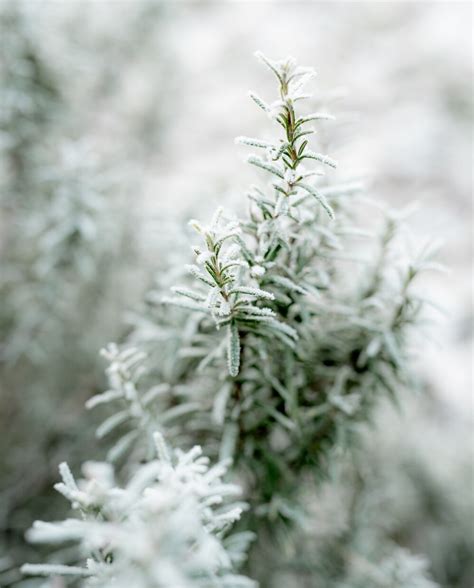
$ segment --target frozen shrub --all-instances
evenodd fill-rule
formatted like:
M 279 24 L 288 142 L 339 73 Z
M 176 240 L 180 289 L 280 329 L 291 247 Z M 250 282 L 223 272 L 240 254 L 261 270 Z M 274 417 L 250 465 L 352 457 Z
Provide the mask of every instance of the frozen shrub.
M 201 438 L 222 457 L 232 457 L 258 513 L 284 519 L 291 517 L 285 505 L 304 469 L 323 474 L 334 446 L 343 447 L 359 423 L 365 421 L 380 395 L 395 397 L 410 380 L 408 334 L 419 315 L 423 303 L 411 286 L 420 272 L 437 267 L 430 260 L 433 251 L 428 247 L 411 259 L 399 255 L 399 228 L 403 223 L 403 214 L 392 213 L 362 196 L 360 182 L 329 183 L 321 170 L 337 166 L 333 158 L 310 149 L 311 123 L 333 118 L 322 112 L 299 113 L 300 104 L 310 97 L 302 91 L 315 75 L 312 69 L 299 67 L 291 59 L 274 63 L 259 55 L 277 77 L 279 98 L 269 105 L 252 92 L 251 97 L 281 131 L 282 137 L 270 140 L 239 137 L 239 142 L 257 147 L 263 155 L 249 157 L 249 161 L 271 177 L 267 188 L 252 187 L 248 195 L 249 213 L 243 220 L 218 210 L 208 226 L 192 221 L 201 241 L 193 247 L 195 263 L 186 267 L 190 278 L 183 277 L 183 284 L 173 288 L 172 297 L 153 292 L 149 297 L 153 314 L 139 321 L 129 340 L 135 345 L 142 343 L 150 355 L 147 378 L 162 391 L 150 411 L 158 421 L 167 410 L 186 406 L 190 416 L 177 435 Z M 361 215 L 369 216 L 375 209 L 382 219 L 376 227 L 358 220 Z M 183 308 L 180 316 L 170 306 Z
M 60 467 L 63 482 L 56 485 L 56 489 L 70 501 L 74 509 L 79 511 L 80 517 L 56 523 L 36 522 L 29 534 L 30 541 L 56 544 L 64 542 L 79 542 L 81 552 L 86 558 L 85 565 L 68 566 L 51 564 L 23 565 L 23 573 L 49 576 L 60 575 L 84 578 L 83 586 L 144 588 L 151 586 L 190 588 L 197 587 L 250 588 L 255 583 L 232 572 L 234 565 L 242 561 L 247 544 L 253 538 L 249 532 L 228 535 L 227 531 L 240 516 L 242 505 L 234 502 L 233 497 L 239 493 L 239 488 L 221 481 L 227 467 L 222 463 L 211 467 L 198 446 L 185 453 L 175 451 L 171 453 L 160 434 L 154 433 L 157 458 L 139 466 L 124 488 L 115 486 L 113 467 L 106 463 L 92 462 L 84 463 L 83 470 L 86 478 L 77 484 L 65 462 Z
M 301 104 L 312 97 L 304 89 L 315 76 L 313 69 L 297 66 L 293 59 L 274 61 L 257 54 L 278 80 L 278 99 L 268 103 L 252 92 L 249 96 L 268 116 L 281 135 L 271 139 L 240 137 L 237 142 L 256 148 L 262 155 L 251 155 L 247 160 L 271 178 L 265 187 L 252 186 L 248 194 L 248 215 L 241 219 L 218 208 L 208 226 L 194 220 L 190 223 L 200 240 L 193 248 L 194 259 L 169 297 L 153 291 L 148 298 L 154 316 L 136 316 L 136 326 L 124 345 L 107 347 L 109 389 L 87 401 L 89 406 L 108 405 L 115 408 L 97 429 L 98 437 L 111 437 L 110 461 L 119 462 L 125 475 L 140 477 L 142 471 L 174 471 L 163 452 L 153 461 L 157 429 L 182 448 L 202 444 L 213 458 L 231 459 L 231 475 L 240 482 L 250 509 L 239 524 L 247 531 L 256 531 L 257 538 L 249 566 L 263 586 L 286 557 L 305 517 L 298 490 L 305 479 L 323 477 L 354 439 L 360 425 L 368 421 L 380 397 L 398 398 L 410 381 L 410 328 L 417 324 L 424 304 L 411 287 L 420 272 L 438 268 L 431 260 L 433 249 L 425 246 L 419 254 L 406 258 L 400 254 L 398 240 L 404 214 L 391 212 L 364 197 L 359 181 L 328 182 L 323 170 L 337 167 L 335 159 L 310 147 L 310 139 L 315 131 L 310 125 L 334 118 L 325 112 L 304 111 Z M 184 573 L 191 566 L 190 575 L 212 586 L 199 556 L 207 543 L 196 526 L 190 542 L 200 547 L 184 552 L 180 546 L 189 544 L 188 528 L 170 523 L 177 536 L 163 548 L 150 548 L 156 539 L 147 526 L 150 493 L 130 497 L 123 511 L 115 503 L 123 494 L 114 490 L 112 504 L 95 505 L 65 472 L 66 486 L 60 487 L 73 502 L 91 504 L 94 514 L 118 510 L 126 535 L 132 525 L 138 551 L 121 546 L 121 529 L 108 544 L 107 525 L 101 520 L 36 526 L 31 539 L 72 538 L 80 541 L 89 553 L 96 547 L 100 557 L 92 566 L 71 570 L 107 586 L 106 573 L 129 582 L 162 582 L 154 570 L 173 543 Z M 348 541 L 344 533 L 333 546 L 324 545 L 328 568 L 332 558 L 346 560 L 347 574 L 333 576 L 331 585 L 345 587 L 434 586 L 426 576 L 425 561 L 387 541 L 379 550 L 363 555 L 339 549 Z M 175 504 L 162 498 L 160 516 L 174 522 Z M 50 574 L 68 569 L 26 566 L 25 571 Z M 183 494 L 194 493 L 194 480 L 184 476 Z M 208 561 L 218 582 L 222 572 L 213 555 Z M 311 580 L 325 582 L 329 577 L 315 569 Z M 370 223 L 369 212 L 380 212 L 380 223 Z M 349 516 L 347 535 L 359 529 Z M 289 562 L 296 569 L 312 566 L 306 562 Z M 185 582 L 172 574 L 164 582 Z M 197 521 L 190 509 L 185 516 Z M 194 455 L 193 448 L 181 458 Z M 217 561 L 226 561 L 223 551 Z M 230 576 L 229 582 L 244 581 Z

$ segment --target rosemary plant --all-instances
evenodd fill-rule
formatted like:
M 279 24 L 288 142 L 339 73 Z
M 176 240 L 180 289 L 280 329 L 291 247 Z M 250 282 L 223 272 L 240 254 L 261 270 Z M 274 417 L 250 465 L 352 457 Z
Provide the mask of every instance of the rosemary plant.
M 397 397 L 410 380 L 408 362 L 410 357 L 409 328 L 418 321 L 423 304 L 411 286 L 420 272 L 434 268 L 429 247 L 407 263 L 397 255 L 397 240 L 402 217 L 376 206 L 383 221 L 375 228 L 357 225 L 363 211 L 375 206 L 364 197 L 359 182 L 328 183 L 324 171 L 336 168 L 334 159 L 311 148 L 312 124 L 334 118 L 325 112 L 305 112 L 303 105 L 311 96 L 303 92 L 316 73 L 310 68 L 297 66 L 293 59 L 274 61 L 257 54 L 277 80 L 278 98 L 269 104 L 254 93 L 249 95 L 281 133 L 273 140 L 240 137 L 236 142 L 259 149 L 260 155 L 250 155 L 248 161 L 268 176 L 267 186 L 252 186 L 248 193 L 248 213 L 242 220 L 219 209 L 207 227 L 194 219 L 190 224 L 201 240 L 193 249 L 194 259 L 169 297 L 153 291 L 148 298 L 150 313 L 136 318 L 136 325 L 123 346 L 110 345 L 103 353 L 109 361 L 109 390 L 90 399 L 87 406 L 117 406 L 98 429 L 98 436 L 113 439 L 108 459 L 124 463 L 126 475 L 133 475 L 142 460 L 153 465 L 139 466 L 137 475 L 140 480 L 142 468 L 156 470 L 160 485 L 165 458 L 153 461 L 157 429 L 179 446 L 203 445 L 212 457 L 232 460 L 232 475 L 239 480 L 250 508 L 241 523 L 245 530 L 257 531 L 256 554 L 260 553 L 268 538 L 283 537 L 301 521 L 297 490 L 305 478 L 324 475 L 336 454 L 349 444 L 360 424 L 367 421 L 379 396 Z M 36 529 L 31 538 L 71 537 L 82 542 L 91 554 L 91 537 L 98 537 L 99 563 L 79 574 L 92 575 L 88 585 L 107 585 L 109 573 L 120 580 L 142 571 L 141 554 L 122 546 L 119 538 L 133 527 L 139 546 L 149 538 L 146 493 L 133 495 L 116 523 L 121 532 L 108 544 L 107 523 L 99 520 Z M 414 572 L 395 586 L 407 588 L 415 575 L 419 586 L 431 586 L 424 578 L 424 564 L 397 550 L 381 565 L 392 580 L 400 567 Z M 204 580 L 204 586 L 235 584 L 205 582 L 222 576 L 212 557 L 212 577 L 203 565 L 190 573 Z M 184 528 L 184 537 L 174 537 L 177 557 L 193 566 L 194 555 L 181 549 L 182 544 L 190 545 Z M 94 515 L 107 518 L 118 507 L 109 505 L 107 500 L 98 505 L 92 501 Z M 70 479 L 66 494 L 76 502 L 78 490 Z M 181 489 L 184 495 L 195 492 L 186 475 Z M 174 520 L 175 502 L 159 513 Z M 53 569 L 26 567 L 26 572 L 55 573 Z M 146 565 L 148 579 L 155 571 L 151 554 Z M 282 542 L 270 558 L 261 561 L 277 561 Z M 202 541 L 198 526 L 190 543 Z M 260 568 L 257 579 L 265 585 L 265 573 Z M 109 499 L 122 501 L 121 494 L 114 491 Z M 354 574 L 354 583 L 346 586 L 362 585 Z M 158 568 L 162 553 L 155 552 Z M 365 259 L 358 254 L 368 249 Z
M 311 96 L 303 93 L 304 87 L 315 75 L 312 69 L 299 67 L 291 59 L 276 63 L 258 54 L 277 79 L 279 95 L 270 105 L 252 92 L 251 97 L 281 131 L 281 137 L 273 141 L 239 137 L 238 142 L 257 147 L 263 155 L 249 157 L 249 162 L 270 176 L 267 188 L 252 186 L 248 194 L 249 212 L 242 220 L 218 210 L 208 227 L 191 220 L 202 242 L 193 247 L 195 263 L 185 267 L 192 280 L 173 288 L 173 297 L 150 295 L 149 300 L 158 307 L 154 313 L 154 334 L 142 342 L 151 355 L 149 375 L 169 390 L 151 410 L 158 422 L 168 409 L 177 410 L 180 404 L 189 417 L 176 433 L 180 440 L 198 438 L 209 450 L 231 458 L 243 479 L 250 500 L 259 513 L 282 519 L 291 518 L 288 504 L 302 472 L 308 469 L 319 475 L 325 472 L 332 448 L 345 443 L 360 422 L 365 422 L 376 399 L 383 394 L 395 397 L 409 380 L 407 333 L 421 312 L 422 302 L 412 290 L 412 283 L 421 271 L 435 267 L 429 260 L 432 252 L 429 248 L 407 264 L 395 255 L 401 216 L 380 209 L 383 222 L 372 231 L 353 225 L 361 210 L 374 206 L 359 195 L 361 187 L 358 182 L 328 183 L 321 168 L 335 168 L 335 160 L 310 148 L 309 139 L 314 132 L 309 123 L 333 118 L 328 114 L 299 112 L 300 105 Z M 371 254 L 364 259 L 350 254 L 362 248 L 354 239 L 365 240 Z M 168 305 L 183 307 L 189 318 L 176 319 Z M 139 345 L 144 319 L 128 340 Z

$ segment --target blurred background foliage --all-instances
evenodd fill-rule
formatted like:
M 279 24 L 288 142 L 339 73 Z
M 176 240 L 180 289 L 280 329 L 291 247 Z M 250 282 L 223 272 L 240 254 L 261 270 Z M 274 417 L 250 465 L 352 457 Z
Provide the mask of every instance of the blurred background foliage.
M 59 518 L 65 506 L 50 491 L 60 461 L 66 458 L 73 468 L 87 457 L 101 458 L 106 450 L 94 439 L 95 417 L 83 411 L 84 400 L 104 387 L 103 364 L 96 352 L 110 340 L 125 340 L 152 283 L 173 283 L 170 267 L 188 259 L 182 228 L 188 216 L 205 217 L 219 204 L 243 207 L 245 187 L 253 180 L 232 143 L 235 135 L 254 133 L 265 124 L 246 99 L 244 88 L 251 87 L 269 95 L 271 81 L 263 79 L 250 54 L 258 48 L 277 58 L 290 54 L 318 69 L 320 100 L 338 116 L 331 147 L 346 175 L 365 173 L 372 178 L 371 196 L 399 207 L 416 198 L 421 204 L 411 223 L 420 242 L 433 235 L 445 241 L 441 256 L 450 273 L 425 278 L 425 293 L 445 309 L 429 332 L 435 341 L 421 342 L 417 369 L 424 393 L 408 396 L 400 408 L 382 406 L 351 457 L 342 458 L 316 497 L 303 483 L 301 491 L 314 515 L 301 545 L 301 557 L 311 564 L 307 577 L 289 575 L 288 570 L 276 568 L 271 586 L 379 586 L 376 572 L 362 568 L 351 554 L 359 548 L 375 554 L 381 537 L 424 555 L 432 576 L 441 586 L 467 588 L 473 584 L 473 453 L 471 381 L 472 325 L 470 256 L 472 215 L 470 157 L 472 153 L 471 39 L 469 3 L 357 3 L 79 2 L 4 2 L 0 3 L 0 386 L 0 586 L 18 583 L 17 565 L 30 558 L 32 547 L 24 544 L 24 532 L 35 518 Z M 142 338 L 146 339 L 152 326 L 141 322 Z M 377 553 L 380 566 L 397 566 Z

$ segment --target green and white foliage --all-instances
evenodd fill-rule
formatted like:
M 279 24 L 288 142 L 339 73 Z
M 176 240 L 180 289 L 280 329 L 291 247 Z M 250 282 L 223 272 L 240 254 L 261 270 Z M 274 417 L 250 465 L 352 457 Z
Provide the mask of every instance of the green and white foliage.
M 276 313 L 265 302 L 274 300 L 274 294 L 256 287 L 251 275 L 246 277 L 242 270 L 250 268 L 248 262 L 242 258 L 241 249 L 238 240 L 242 232 L 235 221 L 220 226 L 222 211 L 218 210 L 209 228 L 202 227 L 197 221 L 191 221 L 192 226 L 202 235 L 205 248 L 197 246 L 193 248 L 196 255 L 196 264 L 187 266 L 189 273 L 205 288 L 204 292 L 177 287 L 172 289 L 179 298 L 165 299 L 167 303 L 171 303 L 211 315 L 217 329 L 226 327 L 226 353 L 229 376 L 234 377 L 238 376 L 240 364 L 240 336 L 258 330 L 262 337 L 277 337 L 293 348 L 297 335 L 296 331 L 276 319 Z M 224 246 L 233 241 L 229 247 Z
M 28 204 L 29 210 L 15 219 L 15 229 L 22 237 L 12 250 L 12 259 L 7 261 L 7 271 L 1 285 L 13 322 L 7 330 L 2 351 L 2 360 L 15 361 L 23 355 L 34 363 L 43 361 L 50 351 L 50 344 L 61 346 L 71 329 L 72 308 L 78 309 L 91 294 L 99 276 L 105 281 L 106 267 L 119 243 L 120 228 L 114 226 L 110 216 L 113 212 L 107 198 L 115 187 L 113 178 L 105 172 L 90 146 L 85 143 L 72 142 L 64 145 L 59 154 L 59 165 L 42 167 L 37 177 L 38 199 Z
M 165 424 L 170 425 L 173 418 L 184 417 L 190 412 L 184 403 L 163 413 L 154 414 L 153 406 L 163 394 L 169 393 L 169 384 L 155 385 L 145 391 L 140 381 L 145 371 L 144 362 L 146 354 L 133 347 L 121 349 L 115 344 L 110 344 L 101 353 L 108 361 L 109 365 L 106 371 L 109 385 L 109 389 L 90 398 L 85 405 L 89 410 L 102 405 L 112 404 L 116 409 L 113 414 L 105 419 L 97 429 L 96 436 L 100 439 L 115 435 L 116 439 L 109 450 L 107 456 L 108 460 L 112 462 L 118 461 L 131 450 L 137 441 L 146 448 L 143 454 L 149 457 L 154 453 L 154 432 Z M 127 429 L 123 432 L 123 424 L 127 424 Z M 141 456 L 137 456 L 138 462 Z
M 26 244 L 28 238 L 21 223 L 25 218 L 31 222 L 36 211 L 44 209 L 44 202 L 37 185 L 38 173 L 44 154 L 44 145 L 49 139 L 63 106 L 60 84 L 55 71 L 48 62 L 32 22 L 29 5 L 7 1 L 0 6 L 0 32 L 2 52 L 0 58 L 0 245 L 4 265 L 0 279 L 0 289 L 2 297 L 6 302 L 2 307 L 0 318 L 0 330 L 14 328 L 15 310 L 9 307 L 9 293 L 4 291 L 16 277 L 21 261 L 16 253 Z M 30 241 L 27 246 L 30 251 L 36 247 Z
M 138 480 L 150 470 L 154 475 L 138 488 L 164 488 L 183 462 L 194 464 L 195 448 L 170 460 L 154 432 L 160 430 L 179 447 L 205 446 L 211 458 L 232 459 L 231 475 L 240 483 L 250 507 L 238 525 L 258 533 L 247 569 L 264 586 L 272 586 L 273 573 L 287 579 L 283 566 L 290 569 L 291 582 L 309 578 L 308 586 L 430 588 L 424 561 L 398 548 L 393 538 L 375 536 L 356 520 L 364 502 L 358 494 L 359 463 L 351 471 L 355 490 L 344 497 L 338 512 L 347 514 L 346 527 L 313 542 L 303 534 L 307 505 L 301 498 L 301 486 L 306 483 L 314 497 L 314 481 L 328 475 L 370 417 L 379 398 L 398 400 L 404 388 L 410 383 L 410 328 L 419 324 L 424 304 L 412 287 L 420 272 L 440 268 L 431 261 L 434 249 L 426 246 L 417 256 L 401 255 L 405 213 L 394 213 L 364 196 L 361 184 L 342 177 L 330 183 L 325 173 L 335 169 L 336 161 L 309 143 L 314 130 L 309 123 L 326 124 L 333 116 L 303 106 L 312 97 L 302 91 L 315 76 L 313 69 L 298 67 L 292 59 L 275 62 L 257 54 L 278 81 L 278 99 L 268 103 L 252 92 L 251 99 L 267 114 L 280 136 L 274 139 L 239 138 L 237 142 L 259 149 L 247 159 L 269 181 L 248 191 L 248 214 L 241 219 L 218 209 L 208 226 L 194 220 L 190 224 L 201 240 L 192 247 L 195 262 L 178 271 L 174 250 L 160 280 L 162 287 L 177 277 L 170 296 L 159 287 L 147 296 L 147 311 L 132 315 L 133 328 L 120 346 L 111 345 L 102 353 L 108 361 L 109 389 L 89 399 L 89 409 L 103 404 L 109 412 L 96 434 L 110 439 L 109 461 L 119 463 L 118 471 L 132 481 L 118 492 L 112 481 L 101 494 L 103 502 L 96 504 L 64 471 L 65 485 L 60 487 L 82 509 L 85 520 L 51 527 L 42 523 L 31 532 L 31 539 L 66 538 L 78 540 L 94 563 L 73 571 L 85 576 L 85 586 L 108 586 L 112 575 L 116 586 L 160 583 L 159 561 L 159 549 L 150 557 L 157 532 L 176 533 L 176 538 L 163 540 L 177 556 L 181 571 L 203 586 L 238 585 L 245 580 L 223 573 L 231 567 L 222 550 L 203 562 L 199 554 L 205 542 L 199 524 L 185 528 L 183 516 L 202 523 L 212 539 L 220 541 L 221 528 L 208 528 L 200 510 L 180 512 L 188 503 L 160 501 L 159 522 L 150 508 L 148 493 L 132 494 Z M 298 557 L 300 539 L 318 548 L 312 565 Z M 181 496 L 195 495 L 194 477 L 184 477 Z M 69 573 L 64 568 L 27 567 L 26 572 Z M 136 547 L 122 544 L 122 535 L 136 537 Z M 199 549 L 183 552 L 181 544 L 199 545 Z M 159 460 L 152 459 L 158 441 Z M 172 562 L 170 579 L 177 582 Z
M 339 588 L 437 588 L 438 584 L 429 579 L 428 570 L 428 564 L 425 558 L 413 555 L 405 549 L 394 548 L 392 554 L 384 558 L 375 564 L 361 558 L 358 559 L 354 557 L 350 563 L 351 570 L 349 572 L 350 577 L 349 581 L 343 581 L 334 585 Z
M 411 288 L 419 272 L 435 268 L 428 248 L 412 261 L 398 254 L 403 215 L 394 214 L 362 196 L 360 182 L 346 181 L 329 184 L 322 170 L 335 168 L 334 159 L 310 148 L 311 123 L 331 119 L 330 115 L 318 112 L 300 113 L 300 105 L 310 97 L 301 90 L 315 75 L 312 69 L 298 67 L 293 60 L 271 61 L 258 54 L 277 78 L 279 98 L 269 104 L 252 93 L 251 97 L 281 131 L 281 137 L 273 141 L 240 137 L 238 142 L 255 146 L 261 154 L 249 156 L 249 162 L 261 169 L 271 178 L 267 187 L 253 186 L 248 194 L 249 210 L 246 218 L 236 219 L 218 211 L 208 227 L 192 221 L 203 242 L 193 247 L 196 263 L 186 268 L 192 279 L 174 288 L 174 296 L 161 299 L 165 305 L 180 305 L 190 320 L 177 322 L 182 332 L 173 338 L 171 352 L 162 333 L 173 330 L 167 310 L 158 313 L 154 332 L 159 337 L 153 362 L 173 367 L 153 366 L 162 384 L 167 383 L 172 391 L 179 389 L 182 401 L 201 408 L 185 427 L 189 434 L 205 441 L 207 448 L 233 458 L 260 515 L 284 519 L 293 518 L 287 506 L 300 474 L 307 469 L 318 475 L 325 472 L 333 446 L 343 447 L 360 421 L 366 420 L 375 401 L 384 394 L 396 398 L 409 379 L 408 329 L 417 321 L 423 305 Z M 379 224 L 361 221 L 365 217 L 379 217 Z M 134 333 L 131 338 L 135 345 L 139 339 Z
M 37 33 L 28 12 L 30 7 L 26 3 L 7 1 L 0 8 L 0 28 L 2 52 L 0 58 L 0 115 L 1 193 L 1 201 L 6 210 L 13 205 L 15 199 L 19 197 L 31 198 L 31 166 L 37 165 L 38 155 L 38 146 L 43 142 L 50 128 L 57 120 L 61 107 L 62 98 L 55 71 L 46 61 Z
M 98 58 L 102 32 L 92 38 L 90 49 L 98 68 L 84 69 L 87 51 L 69 32 L 55 7 L 20 1 L 0 2 L 0 300 L 0 427 L 3 436 L 0 451 L 0 551 L 9 552 L 0 569 L 0 585 L 10 586 L 18 575 L 14 568 L 25 559 L 24 521 L 36 517 L 46 498 L 52 511 L 59 502 L 49 495 L 55 466 L 64 450 L 74 466 L 87 456 L 94 423 L 81 420 L 84 399 L 102 386 L 103 376 L 96 349 L 120 333 L 122 310 L 132 298 L 141 296 L 140 278 L 126 283 L 132 270 L 137 240 L 130 231 L 130 214 L 124 210 L 123 196 L 130 177 L 130 164 L 114 149 L 114 156 L 107 155 L 103 133 L 88 117 L 97 115 L 99 92 L 89 95 L 87 78 L 99 78 L 112 64 Z M 124 37 L 119 39 L 124 56 L 132 51 Z M 111 107 L 103 101 L 100 107 L 103 113 Z M 134 118 L 122 117 L 133 126 Z M 64 7 L 64 17 L 73 9 Z M 146 269 L 140 269 L 144 281 Z M 124 168 L 129 174 L 124 182 Z
M 268 571 L 268 585 L 277 588 L 304 586 L 335 586 L 339 588 L 371 588 L 423 586 L 430 587 L 439 586 L 431 579 L 435 574 L 433 560 L 427 552 L 431 541 L 433 519 L 425 529 L 423 520 L 427 521 L 427 514 L 417 515 L 416 509 L 423 511 L 423 501 L 415 484 L 410 483 L 409 472 L 395 449 L 389 455 L 385 449 L 387 420 L 377 411 L 377 422 L 385 426 L 381 431 L 365 430 L 360 437 L 360 443 L 356 451 L 332 461 L 330 474 L 316 489 L 307 476 L 300 480 L 298 502 L 302 505 L 299 532 L 286 541 L 278 557 L 268 543 L 260 559 L 254 562 L 254 573 L 258 578 Z M 463 557 L 460 543 L 453 549 L 449 535 L 442 540 L 449 558 Z M 453 514 L 448 507 L 444 513 L 447 522 Z M 426 465 L 417 464 L 424 476 Z M 398 444 L 403 443 L 398 429 Z M 380 453 L 383 459 L 373 458 Z M 420 550 L 425 555 L 414 554 Z M 269 566 L 267 561 L 275 561 Z
M 154 433 L 156 458 L 139 466 L 124 487 L 116 486 L 113 468 L 108 463 L 88 462 L 83 465 L 84 480 L 76 481 L 66 463 L 60 465 L 62 481 L 54 487 L 68 499 L 79 516 L 55 523 L 37 521 L 27 535 L 32 542 L 56 544 L 78 543 L 84 561 L 73 566 L 54 564 L 26 564 L 23 569 L 24 574 L 81 578 L 81 587 L 124 587 L 145 588 L 151 586 L 190 588 L 194 587 L 249 588 L 256 585 L 246 577 L 237 574 L 233 571 L 245 558 L 245 550 L 253 537 L 251 533 L 229 533 L 229 529 L 240 516 L 245 504 L 236 502 L 234 497 L 240 493 L 240 488 L 222 481 L 227 467 L 223 462 L 212 467 L 198 445 L 184 453 L 178 450 L 170 451 L 160 433 Z
M 96 351 L 103 342 L 104 332 L 114 336 L 117 331 L 117 309 L 121 304 L 121 296 L 115 296 L 114 304 L 109 304 L 110 296 L 119 283 L 120 267 L 115 264 L 119 256 L 122 227 L 118 211 L 108 199 L 117 186 L 85 143 L 65 144 L 54 167 L 44 166 L 37 170 L 36 197 L 25 204 L 18 202 L 17 213 L 12 218 L 13 238 L 3 260 L 0 288 L 2 303 L 0 358 L 2 447 L 0 451 L 0 524 L 6 540 L 10 566 L 25 560 L 24 519 L 38 516 L 44 509 L 44 495 L 52 511 L 60 507 L 50 491 L 55 465 L 61 458 L 58 454 L 65 450 L 72 465 L 80 462 L 92 451 L 93 423 L 83 417 L 83 403 L 92 390 L 100 388 L 103 378 Z M 5 580 L 14 577 L 14 571 L 5 575 Z
M 90 141 L 76 138 L 84 132 L 66 95 L 69 86 L 66 73 L 52 57 L 37 27 L 35 7 L 30 3 L 4 2 L 0 8 L 0 28 L 2 40 L 2 56 L 0 60 L 0 153 L 3 166 L 0 185 L 2 270 L 0 289 L 3 302 L 0 320 L 2 335 L 0 361 L 14 362 L 23 357 L 34 363 L 41 363 L 51 350 L 50 344 L 56 342 L 60 350 L 64 348 L 63 333 L 71 332 L 71 306 L 77 310 L 77 297 L 84 300 L 98 274 L 103 276 L 104 252 L 117 251 L 118 207 L 118 186 L 96 153 L 96 146 Z M 108 202 L 113 191 L 115 196 L 113 204 Z M 55 36 L 53 26 L 47 36 Z

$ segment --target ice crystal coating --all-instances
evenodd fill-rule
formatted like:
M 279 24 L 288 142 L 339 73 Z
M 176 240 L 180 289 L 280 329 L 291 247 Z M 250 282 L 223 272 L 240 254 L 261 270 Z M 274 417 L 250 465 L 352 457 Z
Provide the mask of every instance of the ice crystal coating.
M 235 502 L 234 497 L 240 493 L 240 488 L 222 481 L 228 465 L 221 463 L 211 466 L 198 445 L 186 453 L 176 450 L 171 453 L 160 433 L 154 433 L 157 458 L 139 467 L 124 487 L 116 485 L 112 466 L 108 463 L 86 462 L 83 467 L 84 479 L 76 482 L 66 463 L 60 466 L 62 481 L 55 488 L 70 501 L 73 508 L 79 511 L 81 517 L 53 523 L 37 521 L 27 535 L 30 541 L 55 544 L 71 542 L 78 543 L 85 563 L 71 566 L 52 564 L 27 564 L 22 567 L 25 574 L 50 576 L 60 575 L 84 578 L 81 585 L 85 587 L 143 587 L 154 586 L 191 588 L 195 587 L 250 588 L 255 585 L 252 581 L 233 572 L 234 566 L 242 561 L 247 546 L 252 537 L 251 533 L 227 534 L 228 530 L 239 517 L 245 505 Z

